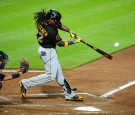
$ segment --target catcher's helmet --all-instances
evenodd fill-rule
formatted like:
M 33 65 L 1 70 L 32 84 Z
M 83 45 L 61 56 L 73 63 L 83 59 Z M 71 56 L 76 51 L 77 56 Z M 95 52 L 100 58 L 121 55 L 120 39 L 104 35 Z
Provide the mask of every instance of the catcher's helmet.
M 61 15 L 59 12 L 53 9 L 52 9 L 48 11 L 46 15 L 46 18 L 48 19 L 52 19 L 57 23 L 55 24 L 59 25 L 62 23 L 60 21 L 62 16 Z
M 6 62 L 7 64 L 8 59 L 8 55 L 2 51 L 0 51 L 0 58 L 1 64 L 0 65 L 0 69 L 4 69 Z

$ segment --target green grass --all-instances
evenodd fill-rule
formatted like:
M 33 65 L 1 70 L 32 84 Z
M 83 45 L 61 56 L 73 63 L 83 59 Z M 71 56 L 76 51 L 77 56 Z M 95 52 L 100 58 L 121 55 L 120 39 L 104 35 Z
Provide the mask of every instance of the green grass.
M 111 54 L 118 51 L 133 45 L 135 45 L 135 10 L 134 3 L 135 5 L 135 0 L 71 0 L 28 0 L 27 1 L 21 0 L 13 0 L 12 2 L 9 0 L 1 0 L 0 5 L 0 14 L 1 18 L 0 25 L 0 49 L 8 53 L 9 57 L 9 61 L 5 68 L 16 68 L 19 66 L 19 62 L 23 57 L 27 57 L 30 62 L 30 67 L 31 69 L 35 68 L 44 69 L 42 62 L 38 56 L 37 52 L 38 48 L 38 44 L 36 38 L 36 32 L 35 23 L 33 19 L 34 13 L 44 8 L 48 10 L 54 8 L 61 12 L 62 16 L 62 23 L 70 28 L 79 36 L 85 41 L 105 51 L 106 52 Z M 57 49 L 58 55 L 63 69 L 69 69 L 74 68 L 97 59 L 103 56 L 81 43 L 79 43 L 68 47 L 59 48 L 58 46 Z M 72 40 L 67 32 L 59 31 L 61 37 L 65 40 Z M 116 48 L 112 46 L 117 40 L 120 44 L 120 46 Z

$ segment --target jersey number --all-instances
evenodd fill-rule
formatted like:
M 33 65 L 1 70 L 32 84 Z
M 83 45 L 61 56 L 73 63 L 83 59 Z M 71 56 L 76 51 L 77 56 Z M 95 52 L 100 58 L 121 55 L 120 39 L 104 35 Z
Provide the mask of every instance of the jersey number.
M 37 22 L 37 27 L 42 34 L 46 37 L 48 34 L 46 30 L 39 24 Z

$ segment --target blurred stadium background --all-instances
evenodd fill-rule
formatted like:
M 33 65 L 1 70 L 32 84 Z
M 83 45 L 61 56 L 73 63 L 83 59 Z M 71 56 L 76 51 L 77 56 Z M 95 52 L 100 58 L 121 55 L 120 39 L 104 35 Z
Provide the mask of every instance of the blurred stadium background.
M 79 36 L 85 41 L 111 54 L 118 51 L 131 46 L 135 44 L 135 10 L 134 3 L 135 5 L 135 0 L 11 0 L 13 1 L 7 0 L 0 0 L 0 17 L 1 15 L 0 24 L 0 49 L 7 53 L 9 56 L 9 61 L 5 68 L 17 68 L 20 60 L 25 57 L 30 61 L 30 69 L 44 69 L 43 64 L 39 57 L 37 53 L 38 45 L 36 38 L 36 31 L 34 19 L 33 20 L 34 13 L 43 9 L 49 10 L 50 9 L 55 9 L 59 11 L 62 15 L 62 23 L 71 29 Z M 69 47 L 57 48 L 58 55 L 63 69 L 69 69 L 74 68 L 97 59 L 103 57 L 101 55 L 81 43 L 77 44 Z M 69 34 L 65 32 L 59 31 L 59 33 L 63 40 L 72 40 Z M 112 45 L 116 42 L 120 42 L 120 46 L 116 48 Z

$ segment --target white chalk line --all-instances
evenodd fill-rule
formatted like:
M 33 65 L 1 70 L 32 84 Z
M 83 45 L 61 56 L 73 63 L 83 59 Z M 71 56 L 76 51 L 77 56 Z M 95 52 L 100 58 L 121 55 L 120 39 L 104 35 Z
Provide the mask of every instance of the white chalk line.
M 8 97 L 2 96 L 0 96 L 0 99 L 4 100 L 8 102 L 12 100 Z
M 64 95 L 64 93 L 55 93 L 51 94 L 29 94 L 29 96 L 53 96 Z M 92 94 L 86 93 L 76 93 L 74 94 L 81 95 L 85 95 L 93 97 L 99 97 L 97 96 Z
M 12 107 L 43 107 L 56 106 L 56 105 L 43 104 L 13 104 L 12 103 Z M 4 105 L 7 106 L 11 106 L 11 105 Z
M 4 72 L 17 72 L 17 68 L 16 70 L 14 69 L 7 70 L 9 69 L 5 70 L 1 70 Z M 45 72 L 45 70 L 28 70 L 28 72 Z
M 135 81 L 132 81 L 128 82 L 128 83 L 117 88 L 111 91 L 104 94 L 99 97 L 103 98 L 108 97 L 121 90 L 126 88 L 135 84 Z
M 53 96 L 57 96 L 64 95 L 64 93 L 55 93 L 49 94 L 45 93 L 47 94 L 44 93 L 42 94 L 27 94 L 26 98 L 29 97 L 44 97 Z M 86 95 L 92 97 L 98 98 L 100 97 L 89 93 L 76 93 L 74 94 L 81 95 Z M 12 97 L 18 97 L 20 95 L 9 95 Z

